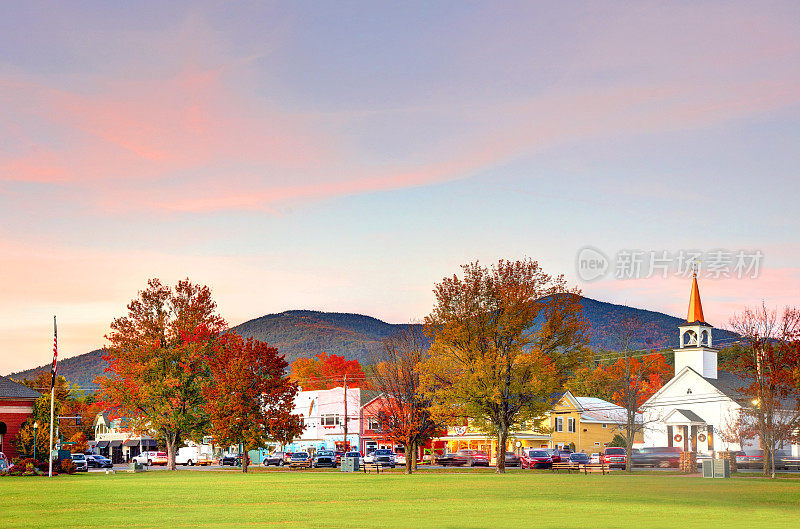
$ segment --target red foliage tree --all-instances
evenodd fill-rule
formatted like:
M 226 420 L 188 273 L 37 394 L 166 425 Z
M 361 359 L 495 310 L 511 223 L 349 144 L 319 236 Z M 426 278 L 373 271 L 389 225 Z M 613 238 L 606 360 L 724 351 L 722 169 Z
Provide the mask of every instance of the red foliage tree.
M 323 352 L 312 358 L 299 358 L 291 364 L 291 378 L 304 390 L 323 390 L 343 386 L 346 377 L 348 387 L 363 387 L 365 383 L 365 375 L 358 360 L 346 360 L 343 356 L 331 355 Z
M 617 351 L 605 353 L 591 378 L 596 382 L 600 381 L 610 394 L 614 403 L 625 409 L 626 421 L 623 432 L 626 442 L 628 462 L 631 460 L 632 448 L 636 434 L 644 429 L 645 425 L 638 409 L 671 377 L 672 371 L 664 356 L 654 350 L 648 351 L 636 348 L 642 343 L 653 343 L 653 326 L 642 322 L 636 318 L 628 318 L 617 323 L 616 330 Z M 632 465 L 626 465 L 626 471 L 632 471 Z
M 284 374 L 288 364 L 275 348 L 252 338 L 245 340 L 235 334 L 226 334 L 215 353 L 209 360 L 211 382 L 204 390 L 207 411 L 211 421 L 211 433 L 217 442 L 224 445 L 242 444 L 244 448 L 242 459 L 242 471 L 247 472 L 249 462 L 248 451 L 263 446 L 270 440 L 285 444 L 303 432 L 302 418 L 291 413 L 298 386 Z
M 168 468 L 174 471 L 177 446 L 184 439 L 198 437 L 208 422 L 202 390 L 208 380 L 207 358 L 215 349 L 215 344 L 226 325 L 222 317 L 216 314 L 216 305 L 208 287 L 193 284 L 187 280 L 181 281 L 173 288 L 164 285 L 157 279 L 150 279 L 146 289 L 129 303 L 127 316 L 115 319 L 111 324 L 111 332 L 106 338 L 110 341 L 105 358 L 109 363 L 108 376 L 96 377 L 95 382 L 99 387 L 100 402 L 113 416 L 131 418 L 131 428 L 136 431 L 151 431 L 165 440 L 168 454 Z

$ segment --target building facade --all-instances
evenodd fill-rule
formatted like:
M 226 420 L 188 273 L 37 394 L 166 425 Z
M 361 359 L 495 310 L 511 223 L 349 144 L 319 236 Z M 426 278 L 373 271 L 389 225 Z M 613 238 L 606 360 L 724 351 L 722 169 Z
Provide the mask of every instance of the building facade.
M 326 390 L 318 390 L 300 391 L 295 398 L 293 413 L 302 417 L 304 428 L 303 433 L 283 448 L 287 451 L 306 451 L 312 453 L 319 449 L 341 450 L 348 446 L 354 449 L 359 448 L 360 416 L 362 393 L 361 388 L 338 387 Z
M 578 452 L 601 452 L 613 439 L 616 434 L 623 434 L 625 425 L 627 421 L 626 410 L 619 406 L 599 398 L 575 396 L 568 390 L 556 402 L 548 414 L 547 425 L 551 433 L 551 448 L 572 449 Z M 634 437 L 635 444 L 642 444 L 643 436 L 640 431 Z
M 0 452 L 4 453 L 10 461 L 19 457 L 15 444 L 16 438 L 24 423 L 32 413 L 34 402 L 43 395 L 6 377 L 0 376 Z
M 93 452 L 111 459 L 113 463 L 124 463 L 144 451 L 157 450 L 157 441 L 149 435 L 136 435 L 128 425 L 128 420 L 124 418 L 110 419 L 107 413 L 99 413 L 95 418 L 93 425 L 95 439 L 91 445 Z

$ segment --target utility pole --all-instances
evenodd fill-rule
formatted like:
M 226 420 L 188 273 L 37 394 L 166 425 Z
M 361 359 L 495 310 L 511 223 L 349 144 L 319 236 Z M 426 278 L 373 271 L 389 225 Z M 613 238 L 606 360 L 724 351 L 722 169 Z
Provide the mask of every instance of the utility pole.
M 348 413 L 347 390 L 347 374 L 345 374 L 343 380 L 344 384 L 344 440 L 345 452 L 349 451 L 349 445 L 347 437 L 348 433 Z

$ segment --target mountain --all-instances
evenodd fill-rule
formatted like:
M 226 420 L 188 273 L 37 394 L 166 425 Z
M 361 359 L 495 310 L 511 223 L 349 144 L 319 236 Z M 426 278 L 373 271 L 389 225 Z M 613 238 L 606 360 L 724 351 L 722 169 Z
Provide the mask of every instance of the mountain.
M 293 310 L 277 314 L 266 315 L 243 323 L 230 329 L 245 337 L 252 337 L 274 346 L 286 356 L 287 361 L 291 362 L 298 358 L 312 356 L 322 351 L 358 360 L 363 363 L 370 363 L 373 354 L 380 346 L 381 340 L 407 324 L 391 324 L 366 315 L 322 312 L 306 310 Z M 657 312 L 583 298 L 584 317 L 589 321 L 591 336 L 590 345 L 594 348 L 613 349 L 615 344 L 613 330 L 616 323 L 626 318 L 637 317 L 641 321 L 652 326 L 653 341 L 641 347 L 658 344 L 664 347 L 671 347 L 677 344 L 677 326 L 686 320 Z M 93 389 L 93 379 L 96 374 L 102 374 L 107 364 L 102 358 L 103 350 L 97 350 L 59 361 L 59 373 L 82 388 Z M 714 329 L 714 341 L 722 347 L 737 337 L 734 333 L 719 329 Z M 49 371 L 50 365 L 10 374 L 15 379 L 29 378 L 41 371 Z

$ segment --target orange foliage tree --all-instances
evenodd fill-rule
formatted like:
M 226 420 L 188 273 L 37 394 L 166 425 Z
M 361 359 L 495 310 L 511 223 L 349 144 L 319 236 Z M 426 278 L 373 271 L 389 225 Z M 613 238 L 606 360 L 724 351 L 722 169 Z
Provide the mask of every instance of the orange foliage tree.
M 439 430 L 440 426 L 430 413 L 431 401 L 422 391 L 420 367 L 428 355 L 428 344 L 422 330 L 417 326 L 409 326 L 383 341 L 381 350 L 376 354 L 375 387 L 382 394 L 376 405 L 376 417 L 381 428 L 385 432 L 396 442 L 405 447 L 406 455 L 405 473 L 411 474 L 416 468 L 417 447 L 421 446 Z
M 783 442 L 798 442 L 798 430 L 800 426 L 800 309 L 786 306 L 781 314 L 762 303 L 761 307 L 749 308 L 731 318 L 731 328 L 742 336 L 743 353 L 736 356 L 732 366 L 734 373 L 742 380 L 742 386 L 739 390 L 753 405 L 744 407 L 742 411 L 744 420 L 753 426 L 753 433 L 758 435 L 760 446 L 764 450 L 763 465 L 764 475 L 775 477 L 775 452 Z
M 203 388 L 208 380 L 207 358 L 215 351 L 216 342 L 227 324 L 216 312 L 216 305 L 208 287 L 193 284 L 187 280 L 180 281 L 173 289 L 164 285 L 157 279 L 150 279 L 146 289 L 127 305 L 128 315 L 113 320 L 105 359 L 109 362 L 108 376 L 95 377 L 95 383 L 100 387 L 100 402 L 113 416 L 130 418 L 133 429 L 137 431 L 151 431 L 165 440 L 168 456 L 168 469 L 175 470 L 175 457 L 178 445 L 185 439 L 198 437 L 208 423 Z
M 423 366 L 423 386 L 434 402 L 434 415 L 445 420 L 455 414 L 468 415 L 478 425 L 496 435 L 498 444 L 497 473 L 505 473 L 505 453 L 509 431 L 541 416 L 548 410 L 567 376 L 583 358 L 587 340 L 587 322 L 583 319 L 579 291 L 568 289 L 563 277 L 545 274 L 536 261 L 528 260 L 514 262 L 502 260 L 490 267 L 482 267 L 476 262 L 463 266 L 463 279 L 457 276 L 447 277 L 434 286 L 435 306 L 425 322 L 433 341 L 428 359 Z
M 289 380 L 285 373 L 288 364 L 275 348 L 266 343 L 250 338 L 246 340 L 235 334 L 226 334 L 215 353 L 209 360 L 210 382 L 204 389 L 207 410 L 211 423 L 211 432 L 216 442 L 225 445 L 242 444 L 244 449 L 242 460 L 242 471 L 247 473 L 249 462 L 248 451 L 263 446 L 270 440 L 285 444 L 301 434 L 303 429 L 301 418 L 292 413 L 294 399 L 298 390 L 297 384 Z
M 346 360 L 343 356 L 331 355 L 323 352 L 312 358 L 299 358 L 291 364 L 291 378 L 304 390 L 323 390 L 343 386 L 346 377 L 348 387 L 361 387 L 365 385 L 365 375 L 358 360 Z

